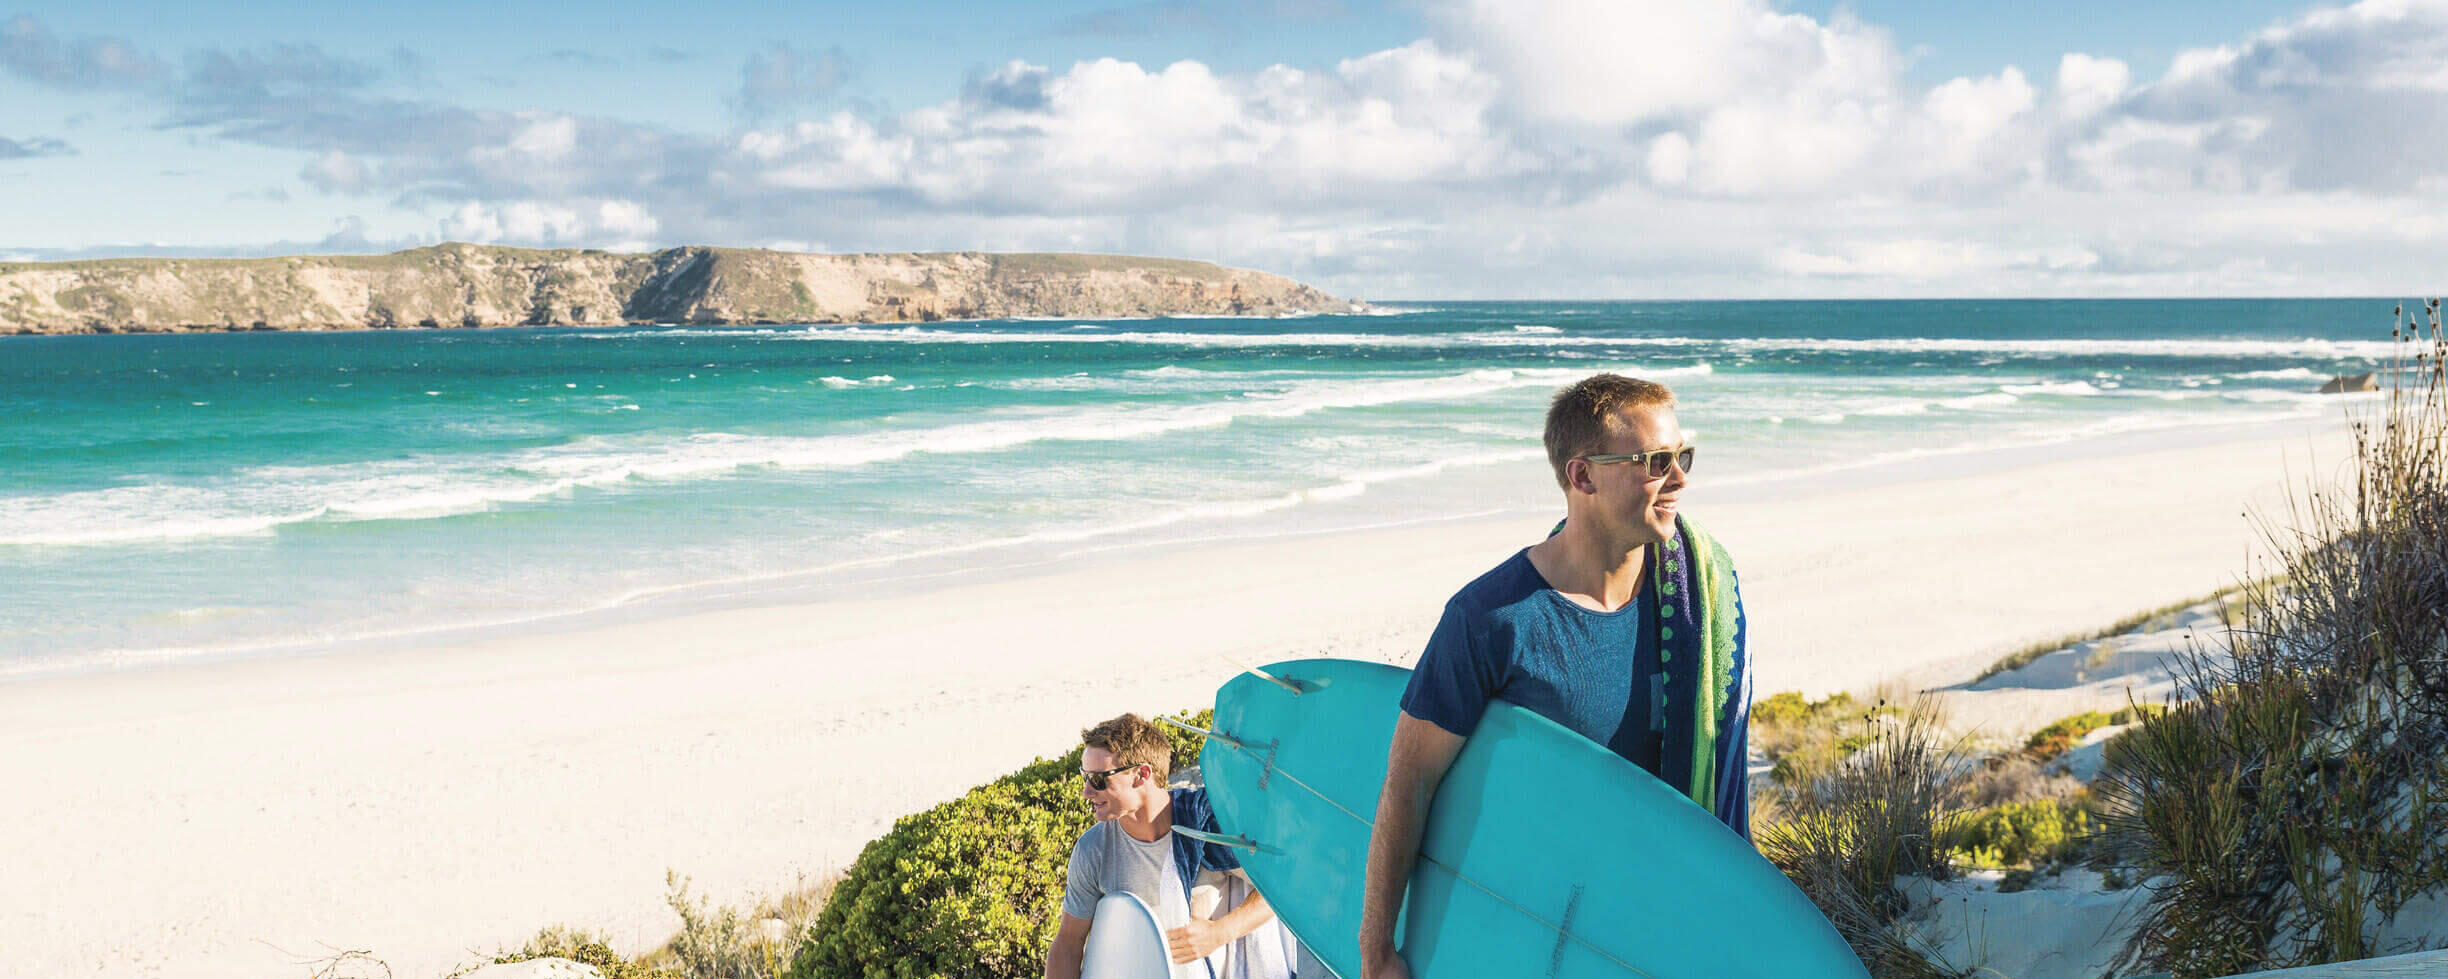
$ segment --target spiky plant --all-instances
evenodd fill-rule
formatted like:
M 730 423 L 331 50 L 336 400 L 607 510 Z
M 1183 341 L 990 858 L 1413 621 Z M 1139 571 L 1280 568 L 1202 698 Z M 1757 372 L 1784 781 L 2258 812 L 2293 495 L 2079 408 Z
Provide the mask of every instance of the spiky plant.
M 1952 873 L 1939 843 L 1955 799 L 1972 766 L 1959 741 L 1946 737 L 1936 702 L 1921 696 L 1892 709 L 1884 703 L 1854 718 L 1862 731 L 1859 748 L 1798 772 L 1767 799 L 1777 817 L 1756 832 L 1760 849 L 1824 911 L 1878 979 L 1951 979 L 1967 973 L 1944 963 L 1934 942 L 1903 922 L 1911 909 L 1895 882 L 1900 875 L 1946 880 Z
M 2261 522 L 2279 573 L 2247 587 L 2223 637 L 2184 656 L 2180 672 L 2190 698 L 2112 744 L 2098 793 L 2103 824 L 2102 859 L 2130 867 L 2153 880 L 2154 894 L 2131 948 L 2136 957 L 2181 979 L 2340 961 L 2398 950 L 2373 947 L 2373 937 L 2414 897 L 2448 884 L 2448 647 L 2448 349 L 2437 299 L 2396 323 L 2397 350 L 2380 410 L 2354 423 L 2355 471 L 2343 489 L 2315 486 L 2292 495 L 2283 522 Z

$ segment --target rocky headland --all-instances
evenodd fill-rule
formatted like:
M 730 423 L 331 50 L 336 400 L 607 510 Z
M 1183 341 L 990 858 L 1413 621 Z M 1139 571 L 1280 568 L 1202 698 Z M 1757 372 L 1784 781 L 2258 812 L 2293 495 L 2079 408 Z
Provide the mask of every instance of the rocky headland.
M 1265 316 L 1349 310 L 1353 304 L 1281 276 L 1189 260 L 1061 253 L 998 254 L 971 252 L 828 255 L 696 246 L 633 255 L 574 249 L 540 250 L 448 243 L 378 256 L 320 256 L 253 259 L 117 259 L 54 263 L 0 263 L 0 334 L 23 334 L 621 325 L 626 324 L 861 323 L 1070 316 L 1108 318 L 1185 314 Z

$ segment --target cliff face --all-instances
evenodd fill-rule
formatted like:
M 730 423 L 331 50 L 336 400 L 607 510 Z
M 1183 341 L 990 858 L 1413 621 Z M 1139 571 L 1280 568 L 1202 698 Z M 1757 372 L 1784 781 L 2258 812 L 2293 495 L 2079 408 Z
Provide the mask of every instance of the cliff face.
M 691 246 L 642 255 L 446 244 L 380 256 L 331 256 L 228 260 L 130 259 L 56 263 L 0 263 L 0 333 L 33 334 L 561 325 L 896 322 L 1041 316 L 1118 317 L 1184 314 L 1272 315 L 1346 310 L 1350 304 L 1284 277 L 1192 261 L 1100 255 L 955 253 L 823 255 Z

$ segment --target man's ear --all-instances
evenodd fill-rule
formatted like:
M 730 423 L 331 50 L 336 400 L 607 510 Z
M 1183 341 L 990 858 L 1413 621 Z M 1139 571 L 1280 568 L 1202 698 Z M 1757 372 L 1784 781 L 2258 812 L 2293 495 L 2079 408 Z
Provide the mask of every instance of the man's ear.
M 1568 483 L 1573 491 L 1585 494 L 1594 494 L 1596 490 L 1593 477 L 1593 466 L 1584 459 L 1576 458 L 1567 461 L 1566 475 Z

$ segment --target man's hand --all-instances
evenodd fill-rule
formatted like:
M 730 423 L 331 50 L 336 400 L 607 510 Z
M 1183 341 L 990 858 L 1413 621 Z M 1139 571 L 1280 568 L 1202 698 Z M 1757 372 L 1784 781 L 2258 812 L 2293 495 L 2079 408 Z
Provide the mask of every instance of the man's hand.
M 1215 920 L 1192 919 L 1189 924 L 1166 932 L 1171 960 L 1177 964 L 1192 962 L 1206 957 L 1235 937 L 1225 925 Z
M 1411 974 L 1406 961 L 1389 946 L 1380 953 L 1372 954 L 1364 950 L 1362 979 L 1411 979 Z

